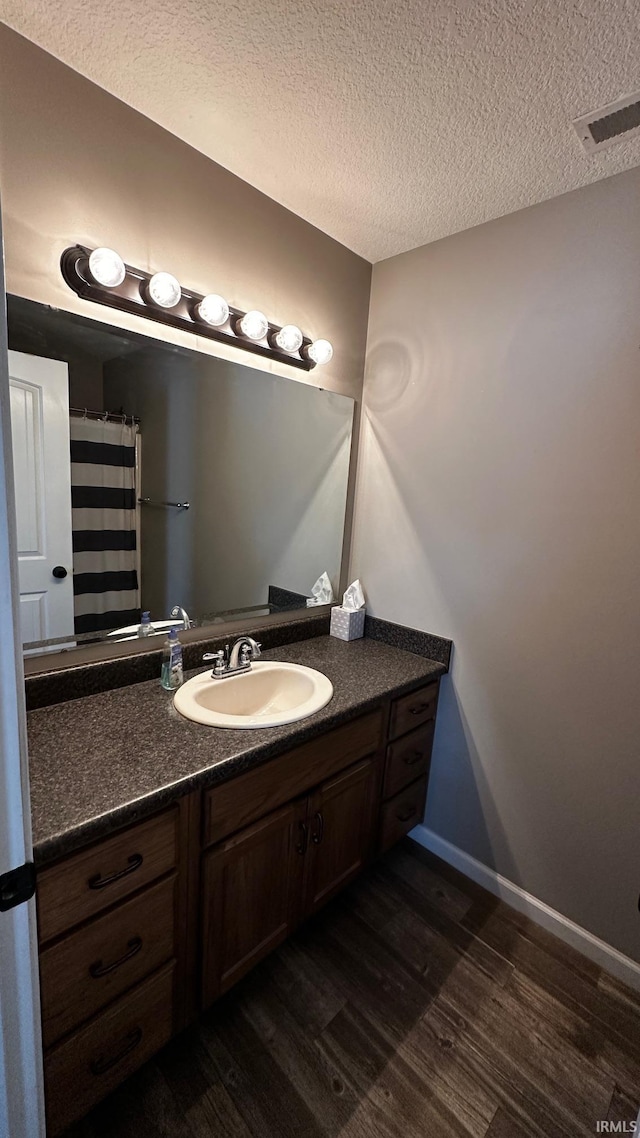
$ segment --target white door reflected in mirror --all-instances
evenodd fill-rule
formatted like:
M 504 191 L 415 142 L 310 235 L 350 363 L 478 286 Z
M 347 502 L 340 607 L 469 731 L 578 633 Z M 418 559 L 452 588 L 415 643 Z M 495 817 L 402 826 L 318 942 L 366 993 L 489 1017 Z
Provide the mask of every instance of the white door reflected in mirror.
M 18 549 L 21 632 L 23 645 L 55 638 L 70 637 L 69 646 L 73 646 L 74 620 L 70 467 L 68 368 L 67 363 L 9 350 L 10 400 Z M 65 645 L 56 644 L 56 651 Z

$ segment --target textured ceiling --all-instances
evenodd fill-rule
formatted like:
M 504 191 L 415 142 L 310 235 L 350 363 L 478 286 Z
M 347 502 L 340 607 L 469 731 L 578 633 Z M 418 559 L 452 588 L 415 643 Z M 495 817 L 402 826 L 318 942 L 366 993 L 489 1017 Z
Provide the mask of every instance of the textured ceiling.
M 640 164 L 639 137 L 590 156 L 583 152 L 570 120 L 640 87 L 640 3 L 636 0 L 224 0 L 23 0 L 0 0 L 0 16 L 5 22 L 158 123 L 369 260 L 376 261 Z

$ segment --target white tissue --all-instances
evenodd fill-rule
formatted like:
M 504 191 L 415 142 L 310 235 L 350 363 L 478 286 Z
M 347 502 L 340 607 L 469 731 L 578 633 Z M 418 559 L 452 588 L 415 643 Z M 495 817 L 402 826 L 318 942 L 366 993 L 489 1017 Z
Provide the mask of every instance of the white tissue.
M 365 599 L 362 587 L 359 578 L 349 586 L 343 595 L 342 609 L 346 611 L 353 612 L 361 610 L 365 605 Z
M 328 574 L 324 572 L 315 583 L 312 588 L 312 596 L 306 600 L 307 607 L 311 607 L 331 603 L 334 599 L 334 594 Z

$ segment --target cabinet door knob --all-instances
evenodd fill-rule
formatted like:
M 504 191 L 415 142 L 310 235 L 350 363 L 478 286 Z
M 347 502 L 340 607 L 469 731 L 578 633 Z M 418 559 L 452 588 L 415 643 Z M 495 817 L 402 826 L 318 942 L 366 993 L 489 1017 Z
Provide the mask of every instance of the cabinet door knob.
M 301 855 L 305 855 L 308 845 L 308 828 L 306 822 L 299 822 L 299 825 L 301 833 L 300 839 L 295 848 L 297 853 Z
M 52 575 L 57 579 L 62 579 L 66 578 L 67 574 L 67 569 L 61 565 L 56 565 L 52 570 Z
M 317 822 L 317 827 L 312 836 L 313 843 L 317 845 L 321 844 L 324 834 L 324 821 L 322 813 L 318 811 L 313 818 Z

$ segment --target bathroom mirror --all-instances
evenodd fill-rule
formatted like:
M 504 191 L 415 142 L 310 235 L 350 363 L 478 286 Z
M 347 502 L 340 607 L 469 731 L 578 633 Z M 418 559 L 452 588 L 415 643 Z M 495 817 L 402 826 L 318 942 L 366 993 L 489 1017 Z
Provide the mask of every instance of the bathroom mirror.
M 9 295 L 8 304 L 12 427 L 16 489 L 22 634 L 25 654 L 72 648 L 90 641 L 137 638 L 142 611 L 149 610 L 153 633 L 163 633 L 169 623 L 209 624 L 303 608 L 317 578 L 326 570 L 336 591 L 339 585 L 353 419 L 353 400 L 321 389 Z

